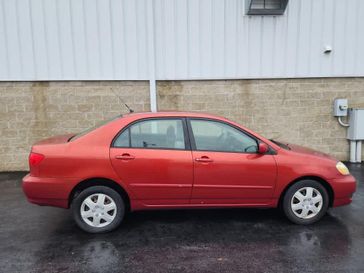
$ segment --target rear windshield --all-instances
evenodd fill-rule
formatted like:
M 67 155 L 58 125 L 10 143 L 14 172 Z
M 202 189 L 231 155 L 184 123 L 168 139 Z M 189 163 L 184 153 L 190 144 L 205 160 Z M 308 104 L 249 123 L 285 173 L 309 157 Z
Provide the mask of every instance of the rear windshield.
M 280 147 L 287 150 L 290 150 L 290 147 L 287 145 L 278 141 L 271 139 L 269 140 L 271 141 Z
M 72 141 L 77 139 L 87 134 L 92 131 L 117 119 L 122 117 L 122 115 L 118 115 L 110 119 L 102 121 L 98 123 L 94 126 L 79 133 L 71 137 L 68 141 Z

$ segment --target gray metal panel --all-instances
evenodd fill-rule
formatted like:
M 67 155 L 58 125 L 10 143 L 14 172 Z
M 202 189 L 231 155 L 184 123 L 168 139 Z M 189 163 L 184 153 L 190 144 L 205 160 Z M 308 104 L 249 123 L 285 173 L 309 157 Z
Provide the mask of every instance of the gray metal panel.
M 354 140 L 364 140 L 364 109 L 349 109 L 349 127 L 347 133 L 347 139 Z
M 364 22 L 364 0 L 290 0 L 283 16 L 249 16 L 245 14 L 247 1 L 241 0 L 45 0 L 0 0 L 0 80 L 95 80 L 192 79 L 272 78 L 309 77 L 364 76 L 364 37 L 362 29 Z M 329 54 L 323 54 L 325 45 L 332 45 L 333 51 Z

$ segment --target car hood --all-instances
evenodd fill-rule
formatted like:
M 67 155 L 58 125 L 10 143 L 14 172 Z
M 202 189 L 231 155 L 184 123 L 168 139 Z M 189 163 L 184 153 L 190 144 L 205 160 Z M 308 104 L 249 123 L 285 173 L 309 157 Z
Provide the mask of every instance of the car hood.
M 34 145 L 41 145 L 58 144 L 67 143 L 71 137 L 72 137 L 76 134 L 63 134 L 65 135 L 60 135 L 52 137 L 36 142 Z
M 338 161 L 335 158 L 325 153 L 320 152 L 313 149 L 309 148 L 294 144 L 284 142 L 290 149 L 293 152 L 297 153 L 310 155 L 322 158 L 329 159 L 334 161 Z

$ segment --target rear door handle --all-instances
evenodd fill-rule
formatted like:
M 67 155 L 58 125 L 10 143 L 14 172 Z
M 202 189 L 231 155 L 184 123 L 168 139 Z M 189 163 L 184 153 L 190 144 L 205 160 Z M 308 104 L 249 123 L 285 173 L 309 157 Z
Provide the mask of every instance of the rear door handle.
M 116 155 L 115 157 L 116 159 L 125 160 L 131 160 L 135 159 L 135 157 L 127 153 L 125 153 L 121 155 Z
M 205 163 L 213 162 L 213 160 L 206 156 L 203 156 L 199 158 L 195 158 L 195 161 Z

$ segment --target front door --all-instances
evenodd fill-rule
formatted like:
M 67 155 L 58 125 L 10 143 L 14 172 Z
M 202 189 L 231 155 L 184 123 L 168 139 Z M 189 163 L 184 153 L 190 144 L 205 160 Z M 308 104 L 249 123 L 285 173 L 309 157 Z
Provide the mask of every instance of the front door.
M 276 177 L 276 165 L 274 155 L 268 154 L 257 154 L 258 140 L 239 129 L 226 123 L 213 120 L 195 119 L 189 120 L 192 141 L 194 166 L 194 183 L 191 202 L 193 204 L 240 204 L 256 206 L 269 204 L 273 194 Z
M 184 119 L 174 118 L 160 118 L 156 119 L 146 119 L 139 121 L 124 129 L 114 142 L 110 151 L 110 156 L 113 167 L 121 179 L 142 203 L 149 205 L 161 205 L 188 204 L 190 198 L 193 180 L 193 167 L 191 150 L 189 149 L 185 134 L 185 123 Z

